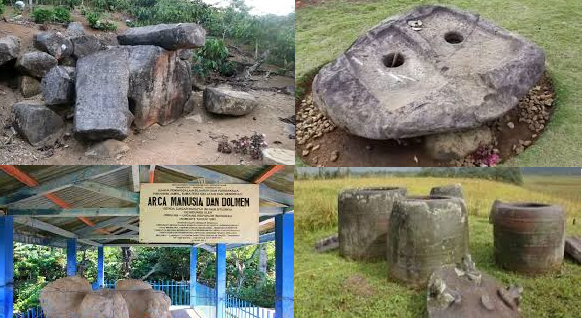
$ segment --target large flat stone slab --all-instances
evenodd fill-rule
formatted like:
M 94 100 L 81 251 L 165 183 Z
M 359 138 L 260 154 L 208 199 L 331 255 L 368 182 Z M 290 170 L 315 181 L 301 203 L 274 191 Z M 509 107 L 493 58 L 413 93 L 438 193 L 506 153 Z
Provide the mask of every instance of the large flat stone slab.
M 377 140 L 411 137 L 477 127 L 501 116 L 517 105 L 519 101 L 538 80 L 544 71 L 544 53 L 538 46 L 482 19 L 475 14 L 447 7 L 430 5 L 418 7 L 401 16 L 388 18 L 356 40 L 350 48 L 336 60 L 322 68 L 313 81 L 313 101 L 336 125 L 355 135 Z
M 258 103 L 254 97 L 248 93 L 242 91 L 238 91 L 226 88 L 215 88 L 207 87 L 204 92 L 203 99 L 203 103 L 206 109 L 211 113 L 236 116 L 243 116 L 253 111 L 258 104 Z
M 155 45 L 170 50 L 195 48 L 204 46 L 205 42 L 206 31 L 200 26 L 194 23 L 180 23 L 176 24 L 161 24 L 141 27 L 129 28 L 122 34 L 117 36 L 120 45 Z
M 116 139 L 121 140 L 126 138 L 129 132 L 129 127 L 134 117 L 129 110 L 128 96 L 129 80 L 128 51 L 123 48 L 113 48 L 92 54 L 78 60 L 77 64 L 76 85 L 76 96 L 74 126 L 75 133 L 83 139 L 93 140 Z

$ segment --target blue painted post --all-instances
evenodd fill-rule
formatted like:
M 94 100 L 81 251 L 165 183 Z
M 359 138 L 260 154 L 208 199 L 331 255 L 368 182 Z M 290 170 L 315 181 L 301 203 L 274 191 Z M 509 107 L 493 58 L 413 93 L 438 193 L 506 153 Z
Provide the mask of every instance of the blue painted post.
M 190 278 L 189 282 L 190 298 L 190 308 L 194 308 L 196 304 L 196 283 L 197 279 L 196 275 L 197 271 L 197 247 L 193 246 L 191 247 L 190 256 Z
M 217 244 L 216 247 L 216 297 L 216 318 L 225 318 L 225 311 L 226 289 L 226 244 Z
M 275 239 L 276 249 L 275 253 L 276 259 L 276 291 L 275 318 L 292 318 L 294 314 L 294 213 L 284 213 L 286 214 L 277 215 L 275 221 Z
M 98 246 L 98 250 L 97 271 L 97 282 L 98 288 L 103 288 L 104 286 L 104 247 L 102 246 Z
M 13 282 L 14 284 L 13 275 L 13 216 L 6 216 L 4 217 L 0 217 L 0 318 L 12 318 L 13 310 Z
M 75 276 L 76 274 L 76 267 L 77 263 L 76 258 L 76 246 L 77 240 L 74 238 L 70 238 L 68 239 L 67 240 L 67 264 L 66 268 L 67 276 Z

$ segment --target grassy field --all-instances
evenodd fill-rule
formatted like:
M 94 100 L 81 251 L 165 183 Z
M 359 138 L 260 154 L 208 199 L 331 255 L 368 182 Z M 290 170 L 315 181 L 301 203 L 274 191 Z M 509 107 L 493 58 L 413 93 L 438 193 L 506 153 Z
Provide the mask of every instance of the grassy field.
M 305 75 L 322 65 L 338 57 L 361 35 L 387 17 L 405 12 L 416 5 L 434 3 L 448 4 L 479 13 L 482 17 L 535 42 L 545 51 L 547 67 L 555 83 L 557 95 L 557 110 L 545 133 L 537 142 L 518 157 L 507 162 L 511 166 L 578 166 L 582 157 L 582 139 L 577 137 L 582 135 L 582 92 L 579 88 L 582 81 L 582 37 L 579 32 L 582 28 L 582 12 L 579 0 L 490 0 L 486 1 L 472 0 L 430 1 L 402 0 L 388 1 L 327 1 L 322 5 L 306 6 L 296 11 L 296 77 L 298 82 L 304 80 Z
M 478 268 L 495 277 L 503 283 L 518 283 L 525 288 L 522 309 L 525 317 L 539 318 L 546 317 L 580 317 L 580 266 L 569 260 L 565 261 L 561 272 L 532 278 L 504 271 L 495 265 L 493 257 L 493 232 L 487 218 L 492 202 L 496 199 L 508 201 L 534 201 L 561 204 L 568 213 L 567 230 L 569 234 L 580 234 L 580 178 L 564 178 L 526 177 L 524 186 L 475 179 L 411 178 L 383 178 L 320 180 L 299 180 L 295 182 L 296 213 L 295 274 L 296 282 L 295 295 L 297 302 L 295 312 L 297 317 L 423 317 L 425 309 L 425 291 L 411 289 L 387 280 L 385 262 L 364 263 L 345 260 L 335 252 L 320 254 L 313 251 L 314 244 L 317 240 L 337 232 L 337 195 L 343 188 L 388 185 L 405 186 L 410 194 L 427 194 L 433 186 L 454 183 L 462 183 L 470 215 L 470 250 Z

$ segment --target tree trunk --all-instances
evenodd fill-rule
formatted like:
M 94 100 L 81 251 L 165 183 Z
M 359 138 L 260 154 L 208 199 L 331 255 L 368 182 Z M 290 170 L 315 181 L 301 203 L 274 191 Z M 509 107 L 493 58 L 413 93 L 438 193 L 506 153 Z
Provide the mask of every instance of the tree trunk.
M 132 253 L 130 247 L 123 247 L 121 248 L 122 252 L 122 276 L 125 278 L 129 278 L 130 274 L 131 266 L 131 261 Z
M 264 245 L 260 245 L 259 256 L 259 263 L 258 261 L 259 272 L 261 273 L 261 277 L 258 283 L 259 287 L 265 283 L 267 272 L 267 253 L 266 249 Z

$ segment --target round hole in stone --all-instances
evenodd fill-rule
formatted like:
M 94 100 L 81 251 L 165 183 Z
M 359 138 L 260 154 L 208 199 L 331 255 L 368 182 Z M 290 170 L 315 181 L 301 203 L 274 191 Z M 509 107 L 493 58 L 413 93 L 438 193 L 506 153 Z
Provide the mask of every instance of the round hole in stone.
M 455 31 L 450 31 L 452 32 L 447 32 L 444 36 L 445 41 L 452 44 L 458 44 L 462 42 L 463 42 L 464 38 L 461 34 Z
M 404 64 L 405 60 L 404 55 L 396 52 L 397 53 L 391 53 L 387 55 L 386 55 L 382 58 L 382 62 L 385 66 L 389 68 L 393 68 L 398 67 Z

